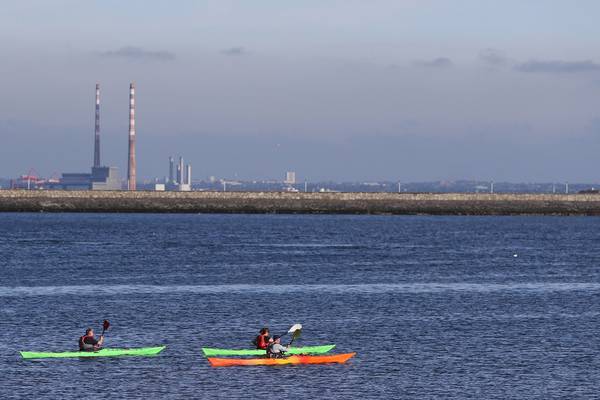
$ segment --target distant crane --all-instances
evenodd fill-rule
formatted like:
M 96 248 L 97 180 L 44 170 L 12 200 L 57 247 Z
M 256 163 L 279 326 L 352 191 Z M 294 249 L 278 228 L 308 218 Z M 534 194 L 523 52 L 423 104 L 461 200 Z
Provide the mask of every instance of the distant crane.
M 39 178 L 37 173 L 34 168 L 30 168 L 27 174 L 21 175 L 19 179 L 19 185 L 17 186 L 24 186 L 26 185 L 27 190 L 31 190 L 31 187 L 32 183 L 37 186 L 40 183 L 44 182 L 44 180 Z

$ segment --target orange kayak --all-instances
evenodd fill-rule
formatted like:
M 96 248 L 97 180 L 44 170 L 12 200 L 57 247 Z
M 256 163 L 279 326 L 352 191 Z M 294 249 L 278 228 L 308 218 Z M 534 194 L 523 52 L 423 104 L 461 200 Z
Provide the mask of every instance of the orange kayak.
M 230 358 L 219 358 L 209 357 L 208 360 L 212 367 L 237 366 L 278 365 L 297 364 L 314 364 L 337 363 L 344 363 L 355 355 L 357 353 L 352 353 L 329 355 L 294 355 L 284 358 L 254 358 L 250 359 Z

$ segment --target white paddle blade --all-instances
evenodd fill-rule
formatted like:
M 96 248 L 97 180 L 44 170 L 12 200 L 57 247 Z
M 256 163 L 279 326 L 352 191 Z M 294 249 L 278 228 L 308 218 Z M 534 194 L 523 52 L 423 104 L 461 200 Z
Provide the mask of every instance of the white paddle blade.
M 302 325 L 300 324 L 296 324 L 292 326 L 288 331 L 288 333 L 292 333 L 298 330 L 300 330 L 302 329 Z

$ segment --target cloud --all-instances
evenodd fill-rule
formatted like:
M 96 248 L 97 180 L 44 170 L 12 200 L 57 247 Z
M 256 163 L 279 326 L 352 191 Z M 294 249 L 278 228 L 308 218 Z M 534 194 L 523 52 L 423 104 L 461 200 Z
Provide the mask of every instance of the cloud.
M 134 60 L 168 61 L 170 60 L 174 60 L 176 57 L 174 53 L 167 51 L 153 51 L 145 50 L 139 47 L 131 46 L 126 46 L 120 48 L 116 50 L 107 51 L 100 53 L 101 56 L 111 58 L 120 58 Z
M 600 71 L 600 64 L 594 62 L 590 60 L 574 61 L 548 60 L 547 61 L 534 60 L 519 64 L 514 67 L 518 72 L 533 73 L 554 73 L 558 74 L 567 73 L 582 73 Z
M 230 56 L 239 56 L 244 55 L 248 53 L 245 49 L 245 48 L 240 46 L 238 47 L 233 47 L 221 50 L 221 54 L 222 54 Z
M 430 60 L 418 60 L 414 62 L 414 65 L 421 67 L 434 68 L 447 68 L 453 66 L 453 65 L 452 61 L 448 58 L 444 57 L 440 57 Z
M 489 66 L 496 67 L 500 67 L 506 65 L 509 61 L 503 52 L 492 48 L 488 48 L 479 52 L 479 59 L 483 62 Z

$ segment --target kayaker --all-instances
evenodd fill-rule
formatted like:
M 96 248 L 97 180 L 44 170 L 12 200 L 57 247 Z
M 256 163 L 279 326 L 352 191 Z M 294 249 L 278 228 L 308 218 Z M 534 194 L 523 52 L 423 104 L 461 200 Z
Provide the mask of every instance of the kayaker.
M 273 339 L 270 338 L 269 333 L 269 328 L 265 327 L 260 330 L 260 334 L 256 337 L 255 342 L 256 348 L 259 349 L 265 350 L 268 348 L 269 344 L 273 342 Z
M 87 328 L 85 335 L 80 337 L 79 342 L 79 347 L 80 351 L 95 351 L 99 350 L 102 346 L 104 342 L 104 335 L 101 335 L 99 339 L 97 340 L 94 335 L 94 332 L 92 328 Z
M 285 346 L 281 345 L 281 339 L 279 335 L 274 335 L 272 342 L 268 346 L 266 350 L 267 356 L 269 358 L 282 358 L 289 349 L 289 346 Z

